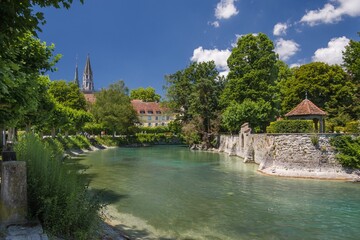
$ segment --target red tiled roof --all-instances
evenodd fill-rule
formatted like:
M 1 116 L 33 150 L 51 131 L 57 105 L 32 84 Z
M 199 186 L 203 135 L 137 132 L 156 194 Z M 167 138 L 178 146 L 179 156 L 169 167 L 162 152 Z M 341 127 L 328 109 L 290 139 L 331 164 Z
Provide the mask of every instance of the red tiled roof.
M 96 97 L 94 93 L 84 93 L 84 95 L 86 102 L 93 103 L 91 104 L 95 103 L 96 99 Z
M 136 100 L 131 100 L 131 104 L 132 104 L 134 109 L 135 109 L 137 113 L 140 113 L 140 111 L 145 111 L 146 113 L 149 111 L 153 111 L 153 113 L 157 113 L 155 112 L 160 111 L 163 113 L 164 111 L 168 111 L 168 109 L 164 107 L 161 107 L 160 103 L 156 102 L 143 102 L 142 100 L 138 100 L 134 99 Z
M 286 117 L 291 116 L 313 115 L 326 115 L 326 113 L 309 100 L 307 99 L 305 99 L 292 110 L 286 114 L 285 115 Z

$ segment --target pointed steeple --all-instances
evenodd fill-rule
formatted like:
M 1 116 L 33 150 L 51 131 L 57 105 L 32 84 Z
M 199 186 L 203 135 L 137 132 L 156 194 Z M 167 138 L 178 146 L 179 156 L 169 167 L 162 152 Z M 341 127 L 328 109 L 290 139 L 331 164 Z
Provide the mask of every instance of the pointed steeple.
M 78 75 L 78 65 L 76 60 L 75 76 L 74 77 L 73 83 L 75 83 L 80 89 L 80 85 Z
M 83 76 L 82 90 L 85 92 L 93 92 L 94 90 L 93 75 L 90 62 L 90 58 L 88 54 L 84 71 Z

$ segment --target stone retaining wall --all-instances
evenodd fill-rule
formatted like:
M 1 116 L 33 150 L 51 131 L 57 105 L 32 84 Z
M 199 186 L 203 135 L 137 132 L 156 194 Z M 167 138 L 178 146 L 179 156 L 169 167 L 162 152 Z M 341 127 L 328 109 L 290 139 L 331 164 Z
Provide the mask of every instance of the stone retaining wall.
M 253 162 L 259 165 L 259 171 L 267 174 L 283 176 L 296 177 L 324 178 L 333 179 L 359 179 L 360 171 L 353 171 L 342 167 L 335 158 L 335 153 L 334 149 L 330 144 L 330 138 L 335 135 L 323 134 L 251 134 L 251 129 L 246 125 L 241 128 L 239 135 L 220 135 L 219 146 L 218 151 L 238 156 L 244 159 L 244 162 Z

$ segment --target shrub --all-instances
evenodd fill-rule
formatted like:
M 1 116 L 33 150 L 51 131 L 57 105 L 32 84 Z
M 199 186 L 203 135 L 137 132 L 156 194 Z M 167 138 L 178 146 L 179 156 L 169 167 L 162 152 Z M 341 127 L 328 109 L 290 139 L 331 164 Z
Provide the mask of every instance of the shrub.
M 348 136 L 337 136 L 331 139 L 331 145 L 335 147 L 335 148 L 338 153 L 336 156 L 337 160 L 345 167 L 355 168 L 359 169 L 360 167 L 360 137 L 354 138 L 356 137 Z
M 55 147 L 60 143 L 53 141 L 42 142 L 39 138 L 32 134 L 28 134 L 23 137 L 16 146 L 17 155 L 19 160 L 26 161 L 27 166 L 28 199 L 29 211 L 29 215 L 39 219 L 48 232 L 66 239 L 89 239 L 93 237 L 101 218 L 98 211 L 103 207 L 96 196 L 90 194 L 86 185 L 80 173 L 69 166 L 61 162 L 58 155 L 61 151 Z
M 281 120 L 279 121 L 271 122 L 269 126 L 266 129 L 267 133 L 313 133 L 314 131 L 313 121 L 311 120 Z
M 360 133 L 360 120 L 358 121 L 352 121 L 347 123 L 345 127 L 345 132 L 350 133 Z

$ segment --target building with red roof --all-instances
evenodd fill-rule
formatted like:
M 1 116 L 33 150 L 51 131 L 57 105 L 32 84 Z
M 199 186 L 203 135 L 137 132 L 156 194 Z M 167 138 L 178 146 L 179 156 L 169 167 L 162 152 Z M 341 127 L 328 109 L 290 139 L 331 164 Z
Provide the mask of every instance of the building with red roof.
M 160 103 L 156 102 L 145 102 L 141 100 L 132 100 L 131 103 L 134 109 L 137 113 L 141 124 L 143 126 L 149 127 L 164 126 L 169 125 L 167 124 L 175 119 L 175 115 L 167 108 L 161 105 Z
M 322 110 L 318 107 L 312 102 L 306 98 L 299 104 L 293 109 L 285 115 L 289 120 L 293 119 L 297 119 L 312 120 L 314 121 L 315 130 L 320 132 L 321 133 L 325 132 L 325 120 L 326 112 Z

